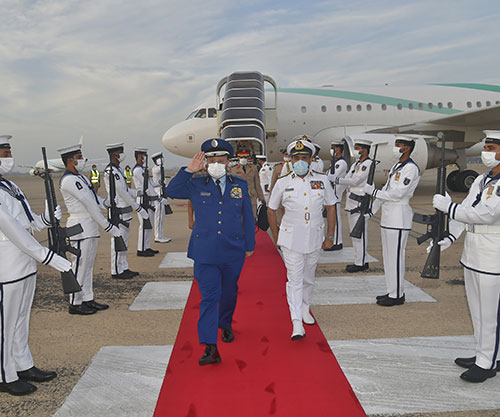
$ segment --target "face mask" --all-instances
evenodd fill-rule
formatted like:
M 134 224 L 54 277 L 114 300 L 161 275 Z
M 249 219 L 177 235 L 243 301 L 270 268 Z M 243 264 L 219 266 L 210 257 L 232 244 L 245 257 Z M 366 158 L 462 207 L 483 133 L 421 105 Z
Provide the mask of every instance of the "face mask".
M 500 164 L 500 161 L 496 159 L 496 152 L 484 151 L 481 154 L 481 158 L 482 162 L 485 166 L 489 168 L 493 168 Z
M 234 166 L 238 165 L 238 161 L 230 161 L 229 164 L 230 167 L 234 167 Z
M 248 164 L 248 160 L 245 158 L 240 158 L 239 161 L 240 165 L 246 165 Z
M 126 158 L 126 157 L 124 153 L 120 153 L 119 155 L 118 153 L 118 160 L 119 162 L 123 162 Z
M 86 167 L 87 161 L 87 159 L 78 159 L 76 164 L 75 167 L 78 172 L 84 172 Z
M 300 176 L 307 174 L 307 173 L 309 169 L 309 166 L 306 161 L 300 160 L 293 164 L 293 169 L 296 174 Z
M 355 152 L 353 156 L 355 162 L 359 161 L 360 158 L 362 154 L 361 152 Z
M 8 173 L 13 169 L 14 165 L 14 158 L 10 157 L 5 157 L 7 158 L 0 158 L 0 175 L 3 175 Z
M 208 164 L 208 166 L 207 171 L 210 176 L 216 179 L 219 179 L 223 177 L 226 173 L 226 168 L 225 164 L 220 164 L 222 163 L 214 162 L 216 163 L 212 163 Z
M 395 146 L 394 148 L 393 146 L 393 154 L 394 158 L 398 159 L 402 156 L 401 149 L 401 148 Z

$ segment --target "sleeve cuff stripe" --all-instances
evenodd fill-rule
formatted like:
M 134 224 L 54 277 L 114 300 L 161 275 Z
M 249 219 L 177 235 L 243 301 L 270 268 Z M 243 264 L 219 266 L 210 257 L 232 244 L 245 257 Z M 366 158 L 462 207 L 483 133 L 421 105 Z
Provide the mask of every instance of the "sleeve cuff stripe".
M 49 250 L 49 252 L 46 257 L 42 263 L 42 264 L 47 265 L 48 265 L 54 256 L 55 253 L 53 251 Z
M 452 214 L 452 218 L 455 219 L 456 211 L 457 210 L 458 204 L 454 203 L 453 202 Z
M 451 233 L 449 233 L 449 237 L 452 241 L 452 242 L 456 241 L 457 238 Z
M 112 228 L 114 226 L 110 223 L 107 224 L 109 225 L 105 228 L 105 232 L 109 232 Z

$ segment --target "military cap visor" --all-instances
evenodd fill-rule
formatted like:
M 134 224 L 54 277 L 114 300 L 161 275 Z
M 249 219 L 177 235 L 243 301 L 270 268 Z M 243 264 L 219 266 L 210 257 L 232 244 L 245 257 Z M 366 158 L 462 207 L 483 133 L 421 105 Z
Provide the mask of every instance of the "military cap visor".
M 78 145 L 74 145 L 67 147 L 59 149 L 58 150 L 58 154 L 59 152 L 60 156 L 64 156 L 76 154 L 81 152 L 81 144 L 76 144 Z
M 10 141 L 10 139 L 13 137 L 10 135 L 0 135 L 0 148 L 5 148 L 9 149 L 11 148 Z
M 162 152 L 158 152 L 152 155 L 151 156 L 152 160 L 153 160 L 163 157 L 163 153 Z
M 118 151 L 122 151 L 123 153 L 124 147 L 124 143 L 115 143 L 113 144 L 109 144 L 105 146 L 106 149 L 108 153 L 112 153 Z

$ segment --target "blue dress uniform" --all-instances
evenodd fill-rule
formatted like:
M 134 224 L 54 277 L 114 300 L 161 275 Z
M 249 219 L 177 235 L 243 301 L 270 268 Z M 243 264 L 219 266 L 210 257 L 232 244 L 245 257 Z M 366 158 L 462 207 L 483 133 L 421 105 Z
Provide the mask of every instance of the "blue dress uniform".
M 247 184 L 244 179 L 230 175 L 226 175 L 220 179 L 222 187 L 222 195 L 213 178 L 206 174 L 194 174 L 182 168 L 170 182 L 166 190 L 169 197 L 181 199 L 191 199 L 195 214 L 195 223 L 189 243 L 188 257 L 194 260 L 194 275 L 198 283 L 202 297 L 198 327 L 199 340 L 201 344 L 217 344 L 218 328 L 225 329 L 230 327 L 236 303 L 238 287 L 237 283 L 245 258 L 245 252 L 254 250 L 255 242 L 255 222 Z M 217 138 L 216 143 L 223 147 L 229 146 L 232 154 L 231 144 Z M 210 151 L 210 140 L 202 145 L 202 151 Z

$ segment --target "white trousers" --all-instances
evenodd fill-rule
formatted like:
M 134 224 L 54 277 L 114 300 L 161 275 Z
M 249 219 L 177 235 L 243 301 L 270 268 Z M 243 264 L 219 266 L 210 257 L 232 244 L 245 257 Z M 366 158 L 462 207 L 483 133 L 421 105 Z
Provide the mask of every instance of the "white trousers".
M 30 313 L 35 289 L 36 275 L 17 282 L 5 284 L 0 284 L 0 382 L 10 383 L 18 379 L 17 372 L 23 371 L 29 369 L 34 366 L 33 359 L 28 345 Z
M 335 207 L 336 217 L 336 221 L 334 233 L 334 245 L 338 245 L 343 244 L 342 231 L 342 225 L 341 208 L 341 204 L 336 202 Z
M 466 293 L 473 325 L 476 344 L 476 365 L 484 369 L 491 369 L 496 367 L 496 362 L 499 358 L 500 330 L 500 276 L 490 275 L 477 272 L 464 268 L 464 274 Z
M 78 282 L 83 289 L 79 292 L 70 294 L 69 299 L 71 305 L 80 305 L 84 302 L 90 301 L 94 299 L 93 286 L 93 273 L 94 265 L 98 244 L 98 238 L 88 238 L 70 243 L 72 244 L 70 245 L 81 250 L 80 256 L 71 255 L 72 265 L 72 269 Z
M 287 279 L 286 290 L 290 313 L 292 320 L 302 320 L 302 305 L 304 304 L 308 309 L 311 304 L 315 283 L 315 274 L 320 255 L 320 250 L 305 254 L 288 249 L 282 246 L 281 248 L 285 265 L 287 269 Z
M 404 292 L 405 262 L 405 256 L 406 248 L 409 232 L 408 230 L 381 228 L 381 236 L 383 256 L 384 271 L 388 293 L 390 298 L 399 298 L 403 296 Z
M 164 233 L 164 229 L 165 207 L 165 200 L 160 201 L 155 201 L 154 204 L 155 208 L 154 215 L 154 233 L 155 239 L 165 239 Z
M 358 266 L 362 266 L 366 263 L 367 245 L 367 235 L 368 231 L 366 219 L 364 219 L 365 223 L 363 235 L 359 239 L 351 237 L 355 255 L 355 259 L 354 264 Z M 357 213 L 351 214 L 349 211 L 348 214 L 349 230 L 352 231 L 361 213 Z
M 144 251 L 151 248 L 152 229 L 144 229 L 143 225 L 144 223 L 142 216 L 138 214 L 139 223 L 138 236 L 138 242 L 137 251 Z M 151 224 L 154 220 L 154 211 L 148 208 L 148 213 Z
M 114 238 L 111 238 L 111 275 L 117 275 L 129 269 L 127 258 L 127 251 L 117 252 L 115 251 L 115 247 Z M 127 213 L 126 215 L 122 215 L 122 219 L 129 224 L 128 227 L 120 223 L 119 228 L 122 234 L 122 236 L 128 249 L 128 245 L 130 232 L 130 223 L 132 219 L 132 215 Z

